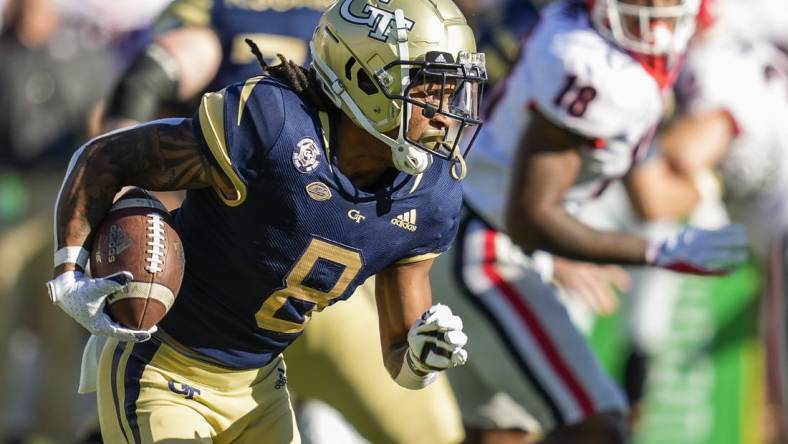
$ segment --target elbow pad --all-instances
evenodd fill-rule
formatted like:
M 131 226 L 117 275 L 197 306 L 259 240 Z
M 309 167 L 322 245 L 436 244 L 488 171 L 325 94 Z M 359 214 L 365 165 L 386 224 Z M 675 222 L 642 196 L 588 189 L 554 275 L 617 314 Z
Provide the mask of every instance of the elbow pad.
M 142 122 L 154 119 L 158 116 L 160 103 L 177 100 L 178 95 L 179 71 L 177 62 L 170 53 L 158 45 L 153 44 L 131 65 L 121 78 L 114 90 L 108 104 L 106 116 L 122 117 Z

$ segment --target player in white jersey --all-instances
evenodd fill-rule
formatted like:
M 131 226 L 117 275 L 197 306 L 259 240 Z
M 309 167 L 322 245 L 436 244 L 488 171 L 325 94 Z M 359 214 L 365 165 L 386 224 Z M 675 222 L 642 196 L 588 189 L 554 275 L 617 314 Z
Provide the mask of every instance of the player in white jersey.
M 723 183 L 725 205 L 732 220 L 747 225 L 757 263 L 762 268 L 765 281 L 764 307 L 762 320 L 767 352 L 768 401 L 777 414 L 773 419 L 782 417 L 777 432 L 783 435 L 773 442 L 783 442 L 788 436 L 786 432 L 786 338 L 785 277 L 788 271 L 785 264 L 788 227 L 788 85 L 788 57 L 768 42 L 731 32 L 725 20 L 708 31 L 693 45 L 677 87 L 681 115 L 663 135 L 661 144 L 666 157 L 689 175 L 704 168 L 717 167 Z
M 788 4 L 783 0 L 713 0 L 709 12 L 714 16 L 718 29 L 724 29 L 728 33 L 743 39 L 768 41 L 784 50 L 788 49 Z
M 516 442 L 527 431 L 541 430 L 548 442 L 583 443 L 618 443 L 626 440 L 625 422 L 626 402 L 616 385 L 604 374 L 581 334 L 574 328 L 549 279 L 550 254 L 528 255 L 522 253 L 540 250 L 577 260 L 602 263 L 645 264 L 696 274 L 720 274 L 746 258 L 746 235 L 740 226 L 711 231 L 688 228 L 665 238 L 648 239 L 632 234 L 596 231 L 572 216 L 580 204 L 600 194 L 609 181 L 623 177 L 647 149 L 663 109 L 664 95 L 671 86 L 678 62 L 694 30 L 699 0 L 598 0 L 594 2 L 559 0 L 544 10 L 541 20 L 523 47 L 519 62 L 497 93 L 468 166 L 465 193 L 467 210 L 454 251 L 440 265 L 444 269 L 435 294 L 460 310 L 475 353 L 467 372 L 450 373 L 471 439 L 480 442 Z
M 725 200 L 732 220 L 748 225 L 751 240 L 758 257 L 763 258 L 767 253 L 772 242 L 788 230 L 788 123 L 788 56 L 766 42 L 745 42 L 721 38 L 695 45 L 687 60 L 686 67 L 677 86 L 677 95 L 681 104 L 682 117 L 662 136 L 663 149 L 673 163 L 690 172 L 710 167 L 719 167 L 725 191 Z

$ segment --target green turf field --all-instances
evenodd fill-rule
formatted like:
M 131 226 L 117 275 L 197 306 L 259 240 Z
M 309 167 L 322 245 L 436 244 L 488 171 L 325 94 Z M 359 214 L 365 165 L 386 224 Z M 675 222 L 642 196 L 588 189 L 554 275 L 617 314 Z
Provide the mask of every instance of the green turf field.
M 684 278 L 667 345 L 654 356 L 647 384 L 641 419 L 636 430 L 636 444 L 746 444 L 763 442 L 762 418 L 763 378 L 762 353 L 757 330 L 758 302 L 757 298 L 759 277 L 754 267 L 747 267 L 730 276 L 721 278 Z M 626 342 L 623 318 L 620 313 L 597 321 L 591 336 L 592 343 L 604 364 L 613 375 L 620 379 L 625 358 Z

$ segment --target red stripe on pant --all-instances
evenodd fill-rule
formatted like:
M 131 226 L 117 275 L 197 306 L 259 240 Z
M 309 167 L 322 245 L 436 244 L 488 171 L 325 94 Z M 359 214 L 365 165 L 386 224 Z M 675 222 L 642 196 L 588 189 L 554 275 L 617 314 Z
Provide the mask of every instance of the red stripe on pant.
M 486 230 L 484 241 L 484 256 L 483 271 L 485 275 L 505 297 L 532 334 L 553 369 L 559 376 L 569 390 L 584 416 L 590 416 L 594 411 L 593 403 L 591 399 L 562 358 L 556 346 L 541 325 L 539 320 L 527 304 L 520 296 L 515 289 L 498 274 L 495 264 L 496 255 L 495 242 L 497 233 L 493 230 Z

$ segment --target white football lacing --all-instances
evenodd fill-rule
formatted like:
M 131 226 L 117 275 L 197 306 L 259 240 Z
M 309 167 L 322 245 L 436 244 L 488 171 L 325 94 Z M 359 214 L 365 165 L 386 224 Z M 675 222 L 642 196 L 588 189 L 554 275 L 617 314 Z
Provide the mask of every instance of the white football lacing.
M 161 215 L 154 213 L 147 214 L 147 240 L 146 245 L 150 248 L 146 251 L 147 255 L 145 259 L 145 270 L 152 273 L 162 272 L 163 268 L 166 245 L 165 240 L 165 232 L 164 223 Z

